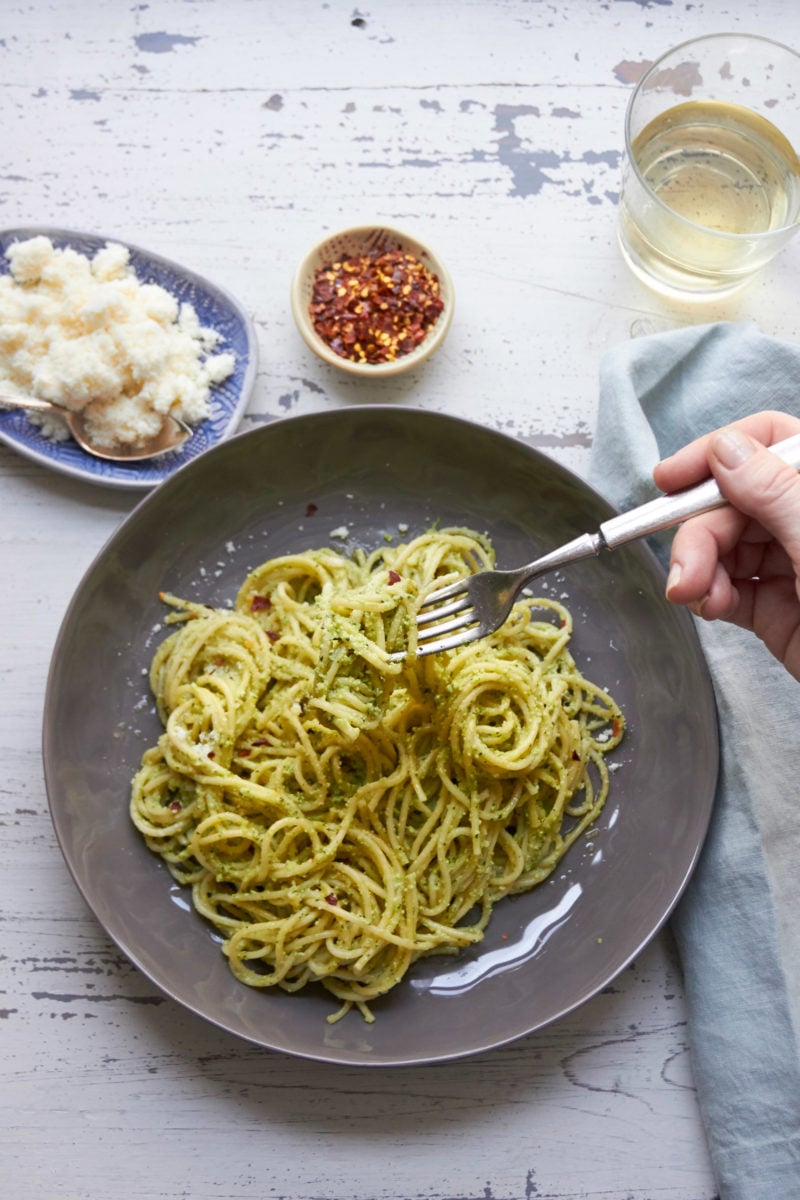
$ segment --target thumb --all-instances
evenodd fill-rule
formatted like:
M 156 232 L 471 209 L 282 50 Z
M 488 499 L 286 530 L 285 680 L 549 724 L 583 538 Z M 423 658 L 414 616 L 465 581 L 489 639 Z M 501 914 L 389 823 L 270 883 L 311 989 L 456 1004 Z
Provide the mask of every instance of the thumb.
M 796 573 L 800 576 L 800 474 L 797 469 L 782 461 L 762 444 L 739 429 L 729 426 L 715 433 L 710 442 L 709 463 L 724 495 L 738 510 L 755 519 L 782 545 L 794 565 Z

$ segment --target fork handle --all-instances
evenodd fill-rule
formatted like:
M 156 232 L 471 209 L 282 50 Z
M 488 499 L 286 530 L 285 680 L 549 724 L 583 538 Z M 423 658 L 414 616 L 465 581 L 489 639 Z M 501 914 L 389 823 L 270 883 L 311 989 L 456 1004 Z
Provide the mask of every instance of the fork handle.
M 681 492 L 662 496 L 610 519 L 600 525 L 599 530 L 606 548 L 612 549 L 633 540 L 679 524 L 690 517 L 724 506 L 727 502 L 713 478 Z M 800 469 L 800 433 L 769 446 L 770 451 L 795 468 Z

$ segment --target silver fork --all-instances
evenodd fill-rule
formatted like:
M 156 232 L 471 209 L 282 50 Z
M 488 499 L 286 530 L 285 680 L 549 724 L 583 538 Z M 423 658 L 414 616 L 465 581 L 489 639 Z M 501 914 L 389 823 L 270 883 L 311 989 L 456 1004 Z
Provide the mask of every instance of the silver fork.
M 603 522 L 596 533 L 583 534 L 559 548 L 516 570 L 484 570 L 426 595 L 417 617 L 419 636 L 416 654 L 422 656 L 455 648 L 493 633 L 505 622 L 518 595 L 524 586 L 543 574 L 569 564 L 681 523 L 688 518 L 723 506 L 726 502 L 713 478 L 680 493 L 662 496 Z M 800 470 L 800 437 L 799 433 L 771 446 L 770 451 Z M 390 657 L 398 662 L 406 657 L 405 652 L 397 652 Z

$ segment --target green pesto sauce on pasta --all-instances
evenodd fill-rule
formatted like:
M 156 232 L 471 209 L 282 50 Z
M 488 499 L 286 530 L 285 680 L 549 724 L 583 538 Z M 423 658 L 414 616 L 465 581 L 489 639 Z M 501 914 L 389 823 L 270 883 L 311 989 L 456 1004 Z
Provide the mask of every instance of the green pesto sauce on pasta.
M 143 758 L 132 787 L 131 816 L 139 831 L 179 882 L 192 888 L 194 906 L 219 932 L 233 974 L 246 985 L 297 990 L 318 981 L 340 1002 L 334 1020 L 354 1005 L 370 1020 L 369 1003 L 397 985 L 420 955 L 451 953 L 481 940 L 497 900 L 532 888 L 550 874 L 574 841 L 595 821 L 608 795 L 609 776 L 604 757 L 623 737 L 623 716 L 610 695 L 581 675 L 568 648 L 573 625 L 567 608 L 549 599 L 521 600 L 498 633 L 453 651 L 414 659 L 415 613 L 426 590 L 494 564 L 489 541 L 468 530 L 442 528 L 399 545 L 346 557 L 328 548 L 272 559 L 247 575 L 233 609 L 213 609 L 165 595 L 175 627 L 153 658 L 150 681 L 165 732 Z M 390 653 L 409 647 L 405 662 L 391 661 Z

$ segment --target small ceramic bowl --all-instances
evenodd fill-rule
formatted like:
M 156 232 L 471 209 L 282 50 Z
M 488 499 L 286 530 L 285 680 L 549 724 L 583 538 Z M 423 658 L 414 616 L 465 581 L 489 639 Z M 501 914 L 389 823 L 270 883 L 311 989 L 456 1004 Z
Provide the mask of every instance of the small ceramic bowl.
M 445 338 L 452 320 L 454 305 L 453 285 L 445 266 L 429 247 L 411 235 L 388 225 L 364 225 L 346 229 L 327 237 L 312 248 L 298 266 L 291 288 L 291 305 L 294 318 L 300 333 L 307 344 L 322 360 L 351 374 L 370 379 L 385 378 L 412 369 L 429 357 Z M 334 262 L 358 257 L 375 249 L 400 250 L 411 254 L 438 278 L 443 310 L 415 349 L 390 361 L 375 363 L 354 361 L 337 353 L 315 329 L 309 310 L 316 273 Z

